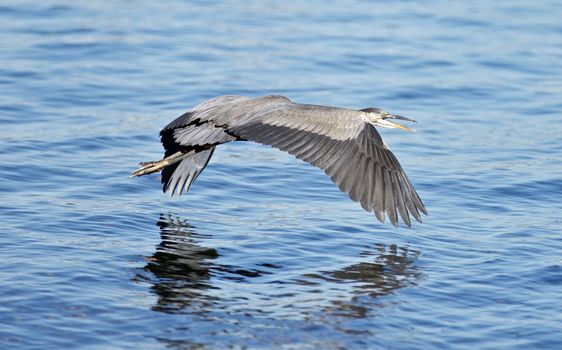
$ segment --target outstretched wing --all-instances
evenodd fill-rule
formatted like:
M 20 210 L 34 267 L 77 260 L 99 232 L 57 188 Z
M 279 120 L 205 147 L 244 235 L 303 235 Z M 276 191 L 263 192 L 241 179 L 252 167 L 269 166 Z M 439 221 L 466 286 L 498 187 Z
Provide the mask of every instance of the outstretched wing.
M 231 127 L 229 131 L 241 138 L 273 146 L 322 169 L 338 186 L 340 190 L 348 194 L 352 200 L 359 202 L 365 210 L 374 212 L 379 221 L 384 222 L 386 212 L 393 225 L 398 226 L 398 213 L 406 225 L 411 225 L 409 214 L 421 222 L 420 212 L 427 213 L 423 204 L 398 161 L 390 150 L 384 143 L 375 128 L 361 118 L 358 111 L 320 106 L 294 104 L 284 109 L 278 109 L 260 116 L 247 123 Z

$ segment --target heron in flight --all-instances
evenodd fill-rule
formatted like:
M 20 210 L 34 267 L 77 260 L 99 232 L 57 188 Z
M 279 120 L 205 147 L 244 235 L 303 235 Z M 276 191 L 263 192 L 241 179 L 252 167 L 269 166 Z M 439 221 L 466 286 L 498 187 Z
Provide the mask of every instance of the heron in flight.
M 231 95 L 224 95 L 203 102 L 170 123 L 160 133 L 161 141 L 165 149 L 165 156 L 162 160 L 140 163 L 141 167 L 133 172 L 132 177 L 144 175 L 162 171 L 163 190 L 172 196 L 187 191 L 207 165 L 217 145 L 233 141 L 253 141 L 280 149 L 323 170 L 342 191 L 368 211 L 373 212 L 379 221 L 384 223 L 386 213 L 394 226 L 398 227 L 398 214 L 406 225 L 411 226 L 410 214 L 421 223 L 420 212 L 427 215 L 427 211 L 413 186 L 395 156 L 384 142 L 375 127 L 398 128 L 411 132 L 411 129 L 392 120 L 415 121 L 398 115 L 394 115 L 377 108 L 369 108 L 358 110 L 296 103 L 283 96 L 266 96 L 253 98 Z

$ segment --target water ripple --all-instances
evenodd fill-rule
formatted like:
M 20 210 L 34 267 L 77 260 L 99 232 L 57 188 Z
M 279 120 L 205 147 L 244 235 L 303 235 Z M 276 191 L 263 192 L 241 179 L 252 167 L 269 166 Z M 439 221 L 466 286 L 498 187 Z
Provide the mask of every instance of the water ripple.
M 0 238 L 0 348 L 37 349 L 101 348 L 186 349 L 270 348 L 327 349 L 445 349 L 559 349 L 562 342 L 560 233 L 562 148 L 560 141 L 562 42 L 558 5 L 555 1 L 465 2 L 388 2 L 383 6 L 369 2 L 242 2 L 173 1 L 131 4 L 126 2 L 49 0 L 38 3 L 6 1 L 0 6 L 0 182 L 2 234 Z M 251 143 L 232 143 L 221 146 L 188 195 L 172 200 L 162 194 L 159 176 L 128 179 L 138 162 L 161 157 L 158 133 L 165 124 L 203 100 L 221 94 L 284 94 L 297 101 L 360 108 L 376 106 L 417 119 L 416 134 L 381 130 L 426 204 L 430 215 L 411 229 L 382 225 L 335 187 L 322 171 L 271 148 Z

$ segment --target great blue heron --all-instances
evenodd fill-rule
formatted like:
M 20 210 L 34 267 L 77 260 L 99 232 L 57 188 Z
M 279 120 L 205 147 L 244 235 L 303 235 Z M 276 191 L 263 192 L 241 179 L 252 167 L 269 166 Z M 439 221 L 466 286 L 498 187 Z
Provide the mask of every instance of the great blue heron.
M 368 108 L 359 110 L 295 103 L 283 96 L 266 96 L 253 99 L 241 96 L 225 95 L 205 101 L 168 124 L 160 133 L 162 143 L 165 149 L 165 156 L 162 160 L 140 163 L 141 167 L 133 172 L 131 176 L 139 176 L 162 171 L 163 191 L 172 195 L 188 191 L 191 185 L 207 165 L 217 145 L 233 141 L 253 141 L 278 148 L 321 169 L 354 201 L 358 201 L 365 210 L 373 211 L 379 221 L 384 222 L 386 212 L 392 224 L 398 226 L 398 212 L 406 225 L 411 226 L 410 214 L 421 223 L 420 212 L 427 214 L 425 207 L 395 156 L 381 138 L 374 126 L 411 130 L 390 120 L 395 119 L 414 121 L 401 116 L 390 114 L 378 108 Z

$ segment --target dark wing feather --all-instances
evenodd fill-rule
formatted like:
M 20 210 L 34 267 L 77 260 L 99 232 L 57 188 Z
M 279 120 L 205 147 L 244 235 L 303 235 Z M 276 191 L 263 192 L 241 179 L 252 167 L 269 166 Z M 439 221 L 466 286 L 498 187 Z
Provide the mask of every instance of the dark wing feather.
M 211 122 L 198 125 L 189 125 L 179 128 L 173 130 L 173 138 L 176 143 L 183 146 L 200 146 L 212 144 L 220 144 L 235 140 L 237 139 L 227 133 L 224 128 L 217 127 Z
M 163 191 L 167 193 L 171 196 L 175 194 L 180 195 L 183 191 L 187 192 L 192 184 L 207 165 L 216 147 L 211 147 L 211 148 L 200 151 L 184 159 L 180 162 L 163 169 L 161 181 L 163 185 Z
M 163 185 L 163 191 L 172 196 L 176 194 L 181 195 L 183 191 L 187 192 L 191 185 L 207 165 L 214 151 L 216 145 L 236 139 L 223 131 L 211 126 L 207 127 L 194 128 L 189 125 L 188 126 L 180 127 L 173 129 L 165 129 L 161 131 L 161 141 L 165 149 L 165 158 L 179 152 L 191 155 L 183 159 L 179 162 L 171 165 L 163 169 L 161 181 Z

